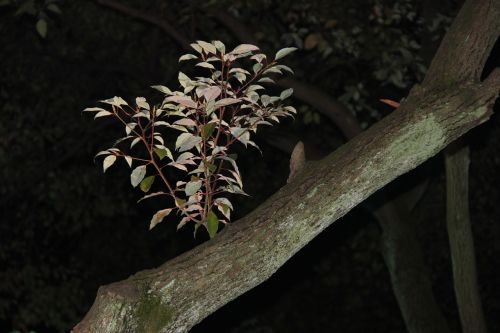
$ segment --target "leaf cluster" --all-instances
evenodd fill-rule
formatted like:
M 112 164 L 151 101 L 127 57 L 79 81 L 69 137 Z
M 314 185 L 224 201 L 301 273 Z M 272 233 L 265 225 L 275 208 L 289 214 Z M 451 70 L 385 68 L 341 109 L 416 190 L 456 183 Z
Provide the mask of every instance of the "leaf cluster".
M 152 105 L 143 97 L 137 97 L 132 105 L 118 96 L 100 101 L 108 107 L 90 107 L 83 111 L 95 113 L 94 118 L 113 117 L 124 127 L 125 136 L 117 140 L 113 146 L 96 154 L 103 157 L 102 164 L 104 172 L 119 159 L 123 159 L 131 169 L 130 180 L 133 187 L 138 187 L 147 194 L 140 200 L 161 196 L 167 199 L 169 205 L 155 213 L 150 222 L 150 230 L 174 211 L 181 217 L 177 229 L 191 221 L 195 223 L 195 234 L 198 227 L 203 225 L 212 239 L 221 225 L 230 222 L 233 207 L 228 194 L 246 194 L 243 190 L 243 183 L 235 157 L 229 150 L 235 142 L 260 149 L 251 138 L 260 125 L 271 125 L 279 122 L 279 118 L 293 115 L 297 112 L 293 107 L 283 105 L 283 101 L 292 95 L 293 89 L 283 90 L 279 96 L 270 96 L 263 85 L 275 83 L 271 76 L 294 72 L 287 66 L 278 64 L 278 60 L 293 52 L 296 48 L 282 48 L 271 61 L 253 44 L 241 44 L 228 53 L 224 44 L 219 41 L 208 42 L 198 41 L 190 45 L 196 52 L 182 55 L 178 61 L 196 61 L 195 66 L 203 69 L 208 75 L 191 78 L 182 72 L 178 74 L 180 89 L 174 91 L 163 85 L 151 86 L 165 96 L 159 105 Z M 185 179 L 174 182 L 167 178 L 165 171 L 171 168 L 183 173 Z M 156 180 L 161 184 L 162 191 L 149 192 Z M 239 64 L 246 60 L 251 62 L 251 70 L 244 69 Z

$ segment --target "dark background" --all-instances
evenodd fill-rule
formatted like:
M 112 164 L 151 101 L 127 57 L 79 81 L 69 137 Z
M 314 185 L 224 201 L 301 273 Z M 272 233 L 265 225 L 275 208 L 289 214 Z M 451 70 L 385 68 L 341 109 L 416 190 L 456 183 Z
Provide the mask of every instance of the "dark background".
M 142 95 L 160 102 L 162 98 L 148 86 L 160 83 L 177 89 L 177 71 L 195 72 L 189 65 L 176 63 L 183 50 L 166 32 L 149 23 L 134 19 L 93 1 L 0 1 L 0 234 L 0 331 L 66 332 L 81 319 L 91 305 L 98 287 L 124 278 L 141 269 L 154 267 L 205 240 L 204 236 L 192 239 L 192 225 L 176 233 L 174 218 L 148 232 L 148 222 L 159 202 L 135 204 L 141 193 L 129 187 L 129 168 L 119 163 L 103 175 L 99 164 L 92 163 L 94 154 L 118 138 L 121 128 L 111 121 L 93 121 L 80 110 L 96 105 L 97 101 L 117 95 L 129 100 Z M 442 35 L 461 5 L 461 1 L 425 1 L 339 0 L 143 1 L 121 0 L 131 8 L 161 17 L 189 40 L 221 39 L 230 49 L 240 43 L 228 28 L 206 13 L 224 10 L 252 30 L 253 36 L 270 55 L 286 45 L 300 48 L 282 62 L 294 68 L 297 79 L 320 89 L 346 105 L 366 128 L 393 110 L 379 101 L 380 97 L 399 101 L 423 76 Z M 373 198 L 352 211 L 315 239 L 265 283 L 232 302 L 194 328 L 192 332 L 404 332 L 403 323 L 380 251 L 380 229 L 369 210 L 375 204 Z M 481 295 L 490 332 L 500 331 L 500 268 L 500 223 L 499 173 L 500 119 L 496 111 L 491 120 L 465 136 L 471 146 L 470 203 Z M 313 108 L 296 99 L 291 102 L 300 110 L 297 117 L 260 133 L 255 139 L 263 151 L 263 158 L 256 150 L 238 151 L 238 161 L 250 198 L 236 198 L 236 220 L 286 183 L 290 147 L 298 140 L 305 141 L 308 158 L 316 159 L 334 150 L 346 140 L 333 123 Z M 413 211 L 436 297 L 452 327 L 460 327 L 454 298 L 445 221 L 444 171 L 442 157 L 437 156 L 390 186 L 404 188 L 419 180 L 427 180 L 426 190 Z M 498 44 L 488 63 L 487 70 L 499 65 Z M 46 35 L 36 24 L 41 19 L 49 23 Z

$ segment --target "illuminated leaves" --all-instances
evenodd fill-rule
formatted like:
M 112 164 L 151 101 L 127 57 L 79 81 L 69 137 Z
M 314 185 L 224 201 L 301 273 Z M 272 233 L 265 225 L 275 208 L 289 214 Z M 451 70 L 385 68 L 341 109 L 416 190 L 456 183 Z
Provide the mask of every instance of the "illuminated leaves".
M 151 87 L 163 94 L 163 101 L 159 104 L 150 103 L 143 97 L 137 97 L 134 104 L 129 104 L 122 98 L 117 96 L 100 101 L 107 107 L 90 107 L 82 111 L 93 113 L 95 118 L 108 117 L 116 119 L 125 131 L 126 135 L 115 142 L 112 148 L 99 152 L 96 157 L 103 156 L 102 167 L 104 172 L 122 157 L 131 169 L 130 180 L 133 187 L 139 187 L 141 191 L 148 193 L 152 187 L 164 187 L 162 191 L 147 194 L 138 201 L 161 196 L 168 208 L 157 211 L 150 221 L 150 229 L 160 223 L 175 210 L 178 229 L 190 222 L 194 222 L 195 232 L 202 225 L 212 239 L 221 225 L 230 222 L 233 208 L 229 194 L 245 195 L 242 178 L 234 157 L 230 153 L 232 145 L 238 143 L 259 148 L 251 139 L 260 125 L 270 125 L 283 117 L 292 116 L 296 111 L 293 107 L 281 105 L 284 100 L 292 95 L 293 89 L 286 89 L 277 96 L 266 94 L 266 85 L 274 82 L 267 74 L 294 73 L 288 66 L 279 64 L 275 61 L 293 52 L 296 48 L 285 48 L 277 52 L 274 60 L 269 61 L 256 45 L 240 44 L 227 54 L 225 45 L 219 41 L 197 41 L 191 44 L 194 52 L 182 55 L 178 62 L 196 60 L 193 65 L 200 68 L 195 72 L 208 74 L 192 78 L 183 72 L 178 73 L 178 85 L 175 90 L 159 84 Z M 244 68 L 245 61 L 251 63 L 248 68 Z M 176 179 L 166 179 L 173 174 Z

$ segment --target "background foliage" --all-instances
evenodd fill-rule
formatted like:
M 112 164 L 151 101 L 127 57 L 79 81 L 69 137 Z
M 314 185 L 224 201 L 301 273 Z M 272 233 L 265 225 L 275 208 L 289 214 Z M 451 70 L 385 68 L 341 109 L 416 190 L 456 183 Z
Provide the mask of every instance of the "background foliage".
M 176 82 L 181 47 L 160 29 L 99 5 L 97 1 L 9 1 L 0 1 L 0 33 L 3 51 L 0 55 L 0 219 L 0 330 L 9 331 L 65 332 L 81 318 L 93 300 L 98 286 L 125 278 L 139 269 L 153 267 L 205 240 L 193 240 L 191 230 L 175 232 L 176 221 L 166 221 L 149 233 L 149 216 L 159 207 L 154 202 L 135 205 L 139 193 L 130 191 L 127 168 L 117 167 L 102 175 L 100 166 L 92 163 L 94 153 L 106 147 L 101 144 L 122 131 L 106 121 L 96 125 L 81 117 L 81 110 L 98 100 L 116 95 L 129 99 L 136 96 L 151 97 L 150 85 Z M 207 12 L 226 11 L 248 25 L 261 47 L 271 55 L 282 46 L 294 46 L 300 49 L 287 60 L 300 80 L 312 84 L 347 105 L 365 128 L 392 110 L 377 101 L 381 98 L 399 100 L 422 75 L 458 3 L 408 0 L 394 1 L 362 0 L 350 1 L 273 1 L 269 0 L 157 1 L 121 1 L 133 8 L 160 15 L 190 39 L 219 39 L 232 46 L 241 43 Z M 204 321 L 193 332 L 216 330 L 226 332 L 315 332 L 400 332 L 404 329 L 383 260 L 379 253 L 379 229 L 368 211 L 369 202 L 339 221 L 290 261 L 269 282 L 253 290 Z M 471 210 L 476 242 L 479 278 L 486 315 L 491 331 L 500 331 L 495 315 L 500 312 L 500 287 L 494 278 L 500 276 L 499 219 L 498 174 L 499 116 L 468 136 L 473 143 L 471 174 Z M 310 106 L 295 100 L 299 114 L 296 122 L 288 121 L 270 131 L 264 131 L 255 139 L 265 153 L 262 159 L 258 152 L 238 152 L 238 160 L 249 199 L 233 202 L 241 217 L 287 181 L 289 152 L 282 148 L 303 139 L 309 158 L 317 158 L 339 147 L 344 138 L 330 120 Z M 411 175 L 398 181 L 404 186 L 417 177 L 429 177 L 429 186 L 414 212 L 418 219 L 419 233 L 433 279 L 437 298 L 449 320 L 457 325 L 444 220 L 444 182 L 442 161 L 438 156 Z

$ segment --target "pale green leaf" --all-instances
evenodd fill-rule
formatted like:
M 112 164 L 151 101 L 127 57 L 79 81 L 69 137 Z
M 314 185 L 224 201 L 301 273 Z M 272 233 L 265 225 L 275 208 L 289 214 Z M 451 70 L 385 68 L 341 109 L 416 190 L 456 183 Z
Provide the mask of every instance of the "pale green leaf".
M 197 63 L 195 66 L 211 69 L 215 70 L 215 67 L 211 64 L 207 62 L 199 62 L 201 63 Z
M 146 174 L 146 165 L 142 165 L 137 167 L 132 171 L 130 179 L 131 181 L 132 186 L 135 187 L 143 180 Z
M 293 88 L 288 88 L 290 89 L 287 89 L 281 92 L 280 97 L 281 100 L 283 100 L 289 97 L 293 94 Z
M 174 122 L 174 125 L 178 125 L 182 126 L 193 127 L 197 125 L 195 121 L 189 118 L 183 118 Z
M 263 66 L 262 63 L 255 63 L 252 68 L 254 73 L 256 74 L 261 70 Z
M 257 46 L 249 44 L 240 44 L 242 45 L 238 45 L 233 51 L 230 52 L 235 55 L 236 55 L 259 50 L 259 49 Z
M 208 53 L 216 54 L 216 48 L 213 44 L 203 41 L 197 41 L 198 45 L 200 45 L 205 52 Z
M 115 97 L 104 100 L 101 100 L 100 102 L 112 105 L 119 107 L 121 107 L 121 105 L 128 105 L 128 103 L 120 97 L 116 96 Z
M 266 77 L 264 77 L 260 79 L 256 82 L 265 83 L 270 83 L 275 84 L 275 81 L 270 78 Z
M 242 100 L 235 98 L 224 98 L 217 101 L 216 102 L 214 106 L 215 109 L 217 109 L 217 108 L 233 104 L 240 102 Z
M 132 157 L 127 155 L 128 156 L 124 156 L 124 157 L 126 161 L 130 168 L 132 165 Z
M 106 172 L 107 169 L 114 164 L 116 160 L 116 156 L 114 155 L 108 155 L 103 161 L 103 172 Z
M 167 208 L 169 209 L 165 209 L 161 210 L 154 214 L 150 223 L 150 227 L 149 228 L 150 230 L 155 227 L 158 223 L 162 222 L 165 217 L 169 215 L 172 210 L 172 208 Z
M 201 46 L 196 43 L 194 43 L 190 44 L 191 47 L 199 53 L 201 54 L 203 50 Z
M 94 117 L 94 119 L 95 119 L 106 116 L 112 115 L 112 112 L 106 111 L 101 111 L 97 113 Z
M 278 51 L 275 56 L 275 60 L 276 60 L 280 59 L 293 52 L 298 49 L 295 47 L 286 47 L 288 48 L 284 48 Z
M 204 89 L 203 95 L 206 101 L 209 101 L 214 100 L 221 94 L 221 90 L 219 87 L 215 86 L 211 87 L 210 87 L 205 90 Z
M 183 133 L 178 136 L 178 137 L 175 144 L 176 150 L 180 151 L 181 152 L 189 150 L 193 148 L 194 146 L 202 141 L 201 137 L 195 136 L 193 134 L 189 133 Z
M 217 40 L 213 41 L 213 43 L 216 48 L 220 53 L 224 54 L 225 52 L 225 46 L 221 41 Z
M 153 85 L 155 86 L 151 86 L 151 88 L 155 89 L 167 95 L 172 95 L 172 91 L 168 88 L 166 86 L 160 85 Z
M 188 96 L 181 96 L 173 95 L 175 96 L 170 96 L 165 99 L 165 101 L 170 101 L 175 102 L 183 106 L 190 108 L 196 108 L 197 106 L 196 102 L 195 102 Z
M 144 196 L 137 201 L 137 203 L 143 200 L 153 197 L 163 195 L 168 195 L 170 194 L 160 191 L 159 192 L 155 192 Z
M 150 105 L 147 103 L 145 98 L 143 97 L 137 97 L 136 100 L 136 105 L 141 108 L 148 110 L 150 110 Z
M 103 109 L 104 108 L 94 107 L 89 107 L 91 108 L 86 108 L 81 112 L 92 112 L 107 111 Z
M 186 184 L 185 188 L 185 192 L 186 196 L 191 196 L 196 193 L 200 189 L 202 185 L 202 181 L 200 180 L 196 180 L 198 181 L 191 181 Z
M 141 138 L 139 137 L 135 138 L 131 143 L 130 148 L 134 147 L 140 140 L 141 142 Z
M 185 54 L 181 56 L 178 61 L 180 62 L 183 61 L 195 59 L 199 59 L 198 58 L 196 55 L 190 54 Z

